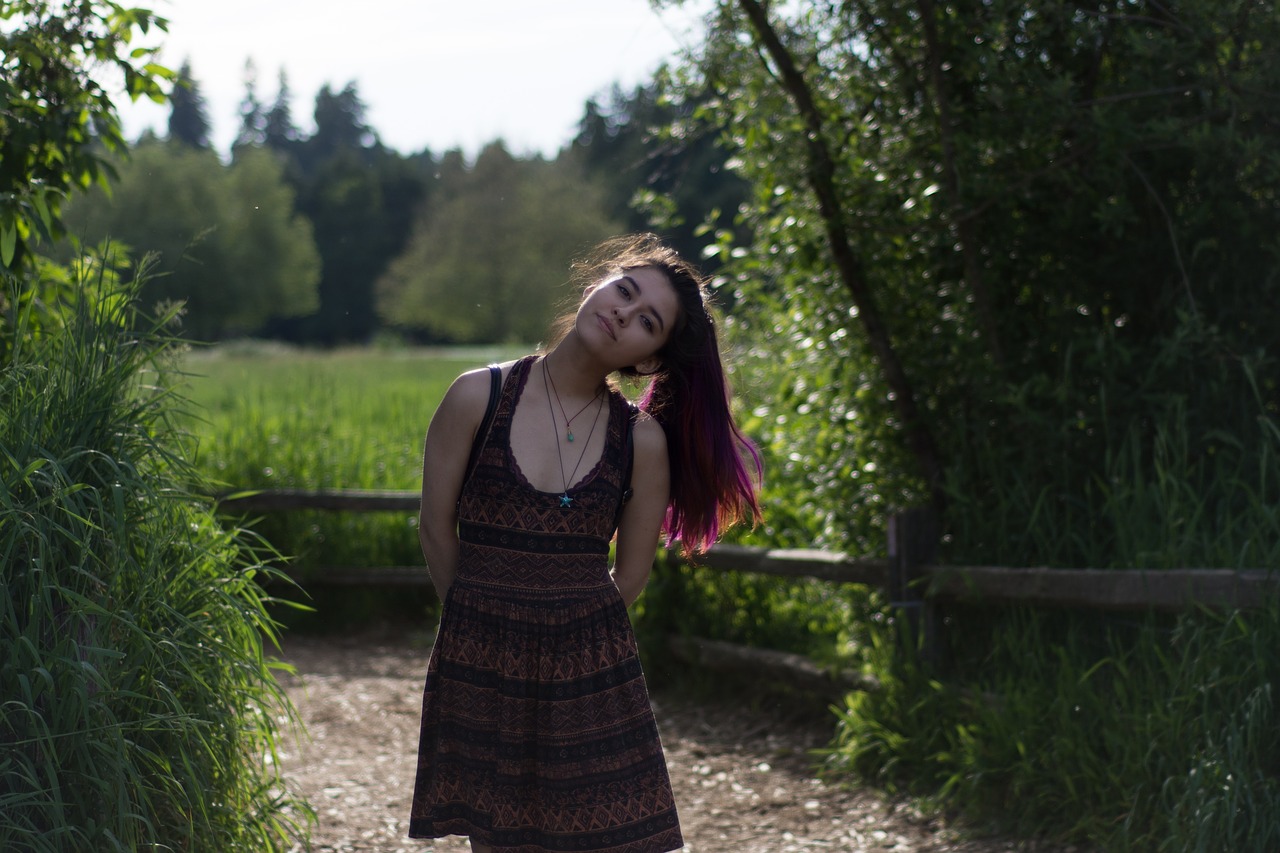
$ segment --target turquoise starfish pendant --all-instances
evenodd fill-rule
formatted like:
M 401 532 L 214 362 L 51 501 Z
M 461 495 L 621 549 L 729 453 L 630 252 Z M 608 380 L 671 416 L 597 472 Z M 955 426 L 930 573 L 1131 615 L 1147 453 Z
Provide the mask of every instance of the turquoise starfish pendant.
M 560 497 L 560 507 L 570 507 L 572 503 L 572 498 L 565 492 Z

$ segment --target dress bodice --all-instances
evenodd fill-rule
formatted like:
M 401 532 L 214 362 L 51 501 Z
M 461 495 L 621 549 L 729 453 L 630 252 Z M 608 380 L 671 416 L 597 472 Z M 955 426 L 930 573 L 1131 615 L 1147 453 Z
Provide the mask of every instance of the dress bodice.
M 533 487 L 523 475 L 511 449 L 511 425 L 516 405 L 525 389 L 535 355 L 516 361 L 505 379 L 488 436 L 478 437 L 484 442 L 474 471 L 464 484 L 459 501 L 459 579 L 530 588 L 592 587 L 608 581 L 609 544 L 615 531 L 625 477 L 624 463 L 626 430 L 630 407 L 618 391 L 609 390 L 605 447 L 600 459 L 580 480 L 564 491 L 572 500 L 565 507 L 561 492 L 544 492 Z

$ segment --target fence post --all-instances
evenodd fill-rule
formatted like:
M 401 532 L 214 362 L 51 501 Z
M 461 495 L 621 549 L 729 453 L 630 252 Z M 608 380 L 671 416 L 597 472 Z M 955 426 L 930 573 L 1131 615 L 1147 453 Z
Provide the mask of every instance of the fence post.
M 939 663 L 940 616 L 935 605 L 922 596 L 920 567 L 933 563 L 936 557 L 938 538 L 938 522 L 932 510 L 920 508 L 903 511 L 889 517 L 888 524 L 888 542 L 889 564 L 888 592 L 891 606 L 897 609 L 906 627 L 905 636 L 920 644 L 922 656 L 927 664 L 934 666 Z

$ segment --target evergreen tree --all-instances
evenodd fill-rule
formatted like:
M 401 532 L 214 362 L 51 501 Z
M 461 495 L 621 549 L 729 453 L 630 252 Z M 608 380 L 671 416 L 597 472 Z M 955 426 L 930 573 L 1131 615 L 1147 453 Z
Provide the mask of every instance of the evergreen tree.
M 394 257 L 400 254 L 414 219 L 414 213 L 422 204 L 428 189 L 427 175 L 434 171 L 431 159 L 415 162 L 379 146 L 371 149 L 340 148 L 300 179 L 299 210 L 312 221 L 323 266 L 319 287 L 320 310 L 295 322 L 272 325 L 275 332 L 296 340 L 327 345 L 368 341 L 380 324 L 374 305 L 374 284 Z
M 639 86 L 628 94 L 615 85 L 604 102 L 589 100 L 570 150 L 590 175 L 609 188 L 611 213 L 632 231 L 651 230 L 660 232 L 687 257 L 700 258 L 709 241 L 707 225 L 716 231 L 734 231 L 736 212 L 748 196 L 749 185 L 725 166 L 729 156 L 719 142 L 723 129 L 715 114 L 701 109 L 708 97 L 694 88 L 678 94 L 662 73 L 651 82 Z M 714 257 L 702 265 L 712 273 L 718 265 Z
M 246 60 L 244 73 L 245 93 L 239 108 L 241 122 L 239 130 L 233 144 L 233 151 L 242 147 L 263 145 L 266 140 L 266 110 L 258 98 L 256 90 L 257 80 L 256 66 L 251 58 Z
M 291 92 L 288 83 L 286 71 L 282 68 L 279 73 L 277 94 L 271 106 L 265 114 L 263 132 L 263 141 L 266 146 L 276 151 L 291 151 L 300 139 L 300 133 L 292 119 Z
M 186 60 L 180 68 L 177 81 L 170 98 L 170 116 L 168 126 L 169 138 L 193 148 L 202 149 L 211 148 L 210 135 L 211 126 L 207 116 L 206 105 L 197 81 L 193 77 L 190 61 Z
M 436 165 L 428 152 L 407 159 L 381 145 L 375 131 L 365 122 L 365 109 L 353 82 L 336 93 L 326 84 L 317 94 L 315 104 L 316 134 L 288 145 L 286 173 L 296 189 L 300 211 L 313 223 L 322 261 L 318 311 L 306 317 L 273 319 L 267 332 L 294 341 L 329 345 L 368 341 L 380 324 L 374 305 L 374 283 L 391 260 L 401 252 L 416 210 L 422 203 Z
M 341 151 L 355 152 L 370 151 L 379 146 L 377 135 L 366 122 L 366 107 L 359 97 L 355 82 L 350 82 L 339 92 L 335 93 L 326 83 L 316 95 L 313 118 L 316 126 L 315 134 L 306 141 L 301 157 L 303 171 L 313 171 Z

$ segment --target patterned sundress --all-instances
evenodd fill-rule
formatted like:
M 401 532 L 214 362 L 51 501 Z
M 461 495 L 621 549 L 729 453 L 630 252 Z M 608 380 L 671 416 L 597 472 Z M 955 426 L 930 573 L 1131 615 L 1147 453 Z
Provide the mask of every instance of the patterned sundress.
M 459 502 L 459 559 L 456 577 L 446 595 L 439 630 L 427 667 L 418 762 L 409 833 L 419 839 L 464 834 L 503 853 L 659 853 L 683 847 L 672 790 L 626 606 L 608 571 L 608 556 L 625 476 L 623 458 L 630 409 L 620 394 L 610 392 L 606 449 L 595 467 L 567 491 L 572 505 L 562 506 L 561 494 L 538 491 L 523 478 L 510 447 L 512 413 L 525 387 L 533 357 L 516 362 L 505 381 L 489 434 Z

